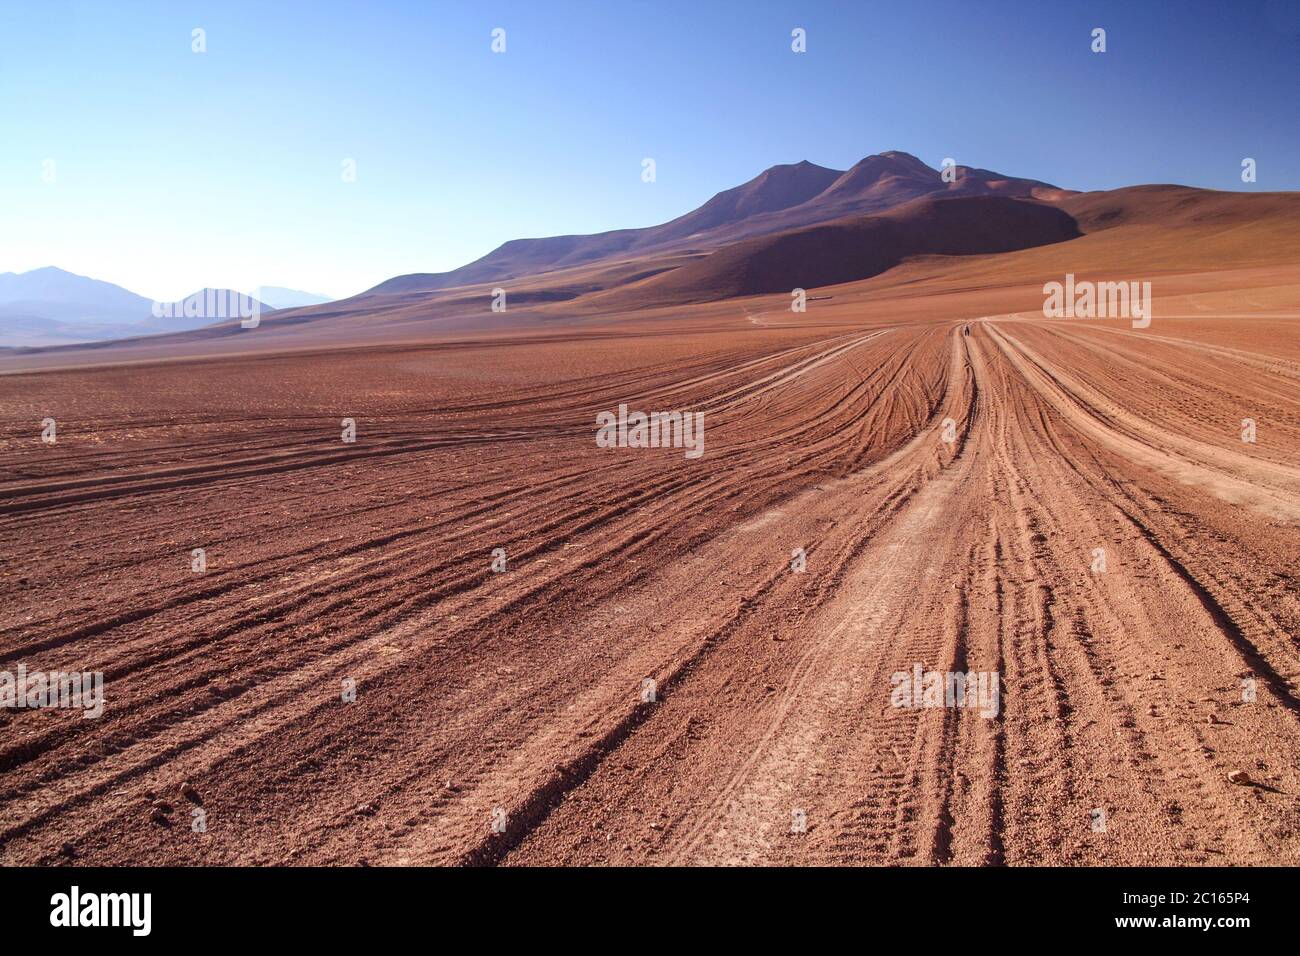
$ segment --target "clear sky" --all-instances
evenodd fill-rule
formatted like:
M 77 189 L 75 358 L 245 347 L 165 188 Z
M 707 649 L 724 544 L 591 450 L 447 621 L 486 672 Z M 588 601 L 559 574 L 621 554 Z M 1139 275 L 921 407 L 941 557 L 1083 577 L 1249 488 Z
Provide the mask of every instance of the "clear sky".
M 806 160 L 842 169 L 870 153 L 901 148 L 937 167 L 943 158 L 1085 190 L 1161 181 L 1230 189 L 1300 189 L 1300 0 L 1124 0 L 1118 3 L 904 0 L 825 3 L 697 0 L 490 3 L 443 0 L 138 2 L 134 0 L 0 0 L 0 273 L 53 265 L 118 283 L 151 298 L 176 299 L 201 287 L 287 286 L 334 296 L 350 295 L 398 273 L 447 270 L 481 256 L 507 239 L 649 225 L 671 219 L 776 163 Z M 1258 160 L 1258 183 L 1239 180 L 1244 156 Z M 1107 29 L 1107 53 L 1090 52 L 1092 28 Z M 792 53 L 790 32 L 807 30 L 807 53 Z M 506 53 L 491 52 L 491 30 L 506 29 Z M 195 27 L 206 30 L 207 53 L 191 52 Z M 656 160 L 656 182 L 640 178 L 645 157 Z M 356 182 L 344 182 L 343 162 L 356 160 Z

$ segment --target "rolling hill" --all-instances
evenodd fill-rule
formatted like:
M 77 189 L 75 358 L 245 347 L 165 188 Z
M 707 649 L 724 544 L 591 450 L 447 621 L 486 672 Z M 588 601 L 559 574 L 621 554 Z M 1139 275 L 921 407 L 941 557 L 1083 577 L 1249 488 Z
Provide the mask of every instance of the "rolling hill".
M 916 255 L 959 256 L 1005 252 L 1066 241 L 1081 235 L 1073 218 L 1061 209 L 1044 204 L 999 196 L 970 196 L 935 199 L 927 196 L 877 215 L 850 217 L 737 242 L 681 267 L 610 292 L 608 300 L 627 301 L 634 298 L 648 304 L 671 304 L 721 299 L 827 286 L 873 277 Z

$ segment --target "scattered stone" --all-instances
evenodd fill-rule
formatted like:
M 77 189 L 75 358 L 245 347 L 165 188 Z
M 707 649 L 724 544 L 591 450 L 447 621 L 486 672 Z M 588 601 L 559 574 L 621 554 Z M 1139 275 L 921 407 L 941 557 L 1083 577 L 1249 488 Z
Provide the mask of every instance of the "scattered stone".
M 1214 712 L 1210 712 L 1207 717 L 1207 723 L 1213 725 L 1221 724 L 1222 722 L 1220 718 Z
M 1243 770 L 1234 770 L 1227 775 L 1227 779 L 1234 784 L 1243 785 L 1249 785 L 1253 782 L 1247 772 Z
M 149 817 L 150 821 L 159 824 L 165 824 L 169 822 L 169 818 L 165 812 L 156 806 L 150 811 Z
M 159 800 L 153 802 L 151 806 L 153 810 L 165 814 L 170 814 L 174 808 L 170 804 L 164 801 Z
M 448 791 L 453 792 L 457 791 L 458 788 L 454 780 L 448 779 L 445 784 L 445 789 Z
M 71 857 L 75 856 L 75 846 L 70 842 L 66 841 L 61 844 L 60 851 L 61 855 L 71 858 Z
M 197 789 L 187 781 L 181 784 L 179 790 L 181 796 L 192 801 L 197 802 L 201 801 Z
M 373 816 L 377 811 L 377 806 L 374 802 L 370 802 L 358 806 L 355 811 L 357 815 Z

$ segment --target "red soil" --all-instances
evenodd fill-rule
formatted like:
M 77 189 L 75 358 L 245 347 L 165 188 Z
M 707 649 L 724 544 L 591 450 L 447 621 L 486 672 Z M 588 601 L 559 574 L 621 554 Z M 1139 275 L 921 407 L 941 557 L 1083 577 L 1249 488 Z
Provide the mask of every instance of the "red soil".
M 1252 218 L 1166 227 L 1140 217 L 1073 241 L 994 256 L 914 259 L 871 280 L 821 290 L 805 315 L 790 313 L 788 294 L 611 314 L 571 301 L 529 304 L 483 332 L 488 303 L 474 289 L 372 311 L 357 303 L 266 321 L 259 335 L 215 335 L 9 359 L 8 368 L 74 364 L 0 377 L 0 668 L 103 670 L 108 702 L 99 720 L 64 711 L 0 710 L 0 863 L 638 863 L 1291 864 L 1300 863 L 1300 535 L 1300 266 L 1277 219 L 1258 218 L 1272 246 L 1248 242 Z M 1041 284 L 1064 273 L 1154 281 L 1154 323 L 1043 321 Z M 597 448 L 594 415 L 625 402 L 637 409 L 704 411 L 707 450 Z M 1000 713 L 891 707 L 892 675 L 913 668 L 999 672 Z M 534 279 L 532 289 L 603 283 L 620 265 Z M 207 833 L 191 832 L 187 781 L 207 814 Z M 154 798 L 171 803 L 170 823 L 149 820 Z M 58 420 L 58 444 L 39 441 L 44 417 Z M 207 573 L 189 570 L 194 547 L 207 548 Z M 356 444 L 340 441 L 342 418 L 356 419 Z M 1241 442 L 1241 419 L 1257 421 L 1257 443 Z M 806 549 L 806 573 L 791 570 L 793 549 Z M 493 549 L 506 549 L 507 570 L 493 573 Z

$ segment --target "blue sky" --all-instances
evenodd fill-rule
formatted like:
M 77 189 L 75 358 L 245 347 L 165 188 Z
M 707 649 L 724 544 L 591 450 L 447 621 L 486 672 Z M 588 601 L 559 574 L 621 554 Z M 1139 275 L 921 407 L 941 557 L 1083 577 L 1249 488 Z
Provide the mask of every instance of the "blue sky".
M 282 285 L 342 297 L 404 272 L 445 270 L 475 259 L 507 239 L 648 225 L 671 219 L 775 163 L 808 160 L 840 169 L 883 149 L 906 149 L 936 167 L 943 158 L 1085 190 L 1159 181 L 1246 190 L 1300 189 L 1300 1 L 1063 3 L 1049 2 L 619 2 L 385 2 L 0 0 L 0 272 L 53 265 L 116 282 L 149 297 L 175 299 L 202 286 Z M 808 53 L 791 53 L 790 30 L 806 28 Z M 1258 183 L 1240 182 L 1241 159 L 1258 161 Z M 1107 29 L 1107 53 L 1091 53 L 1091 29 Z M 494 27 L 506 29 L 506 53 L 490 51 Z M 190 50 L 195 27 L 206 30 L 207 53 Z M 640 179 L 645 156 L 656 160 L 657 182 Z M 356 182 L 343 182 L 342 163 L 356 161 Z

